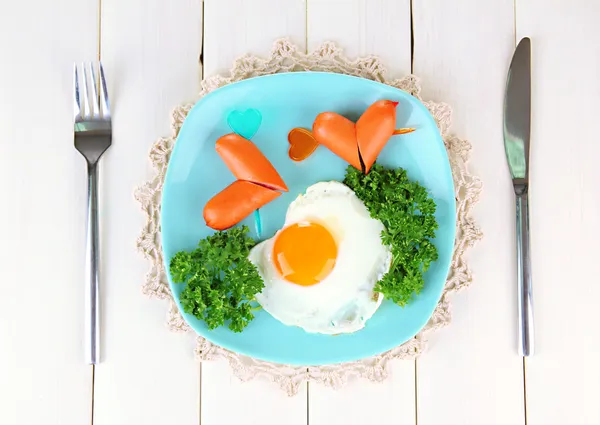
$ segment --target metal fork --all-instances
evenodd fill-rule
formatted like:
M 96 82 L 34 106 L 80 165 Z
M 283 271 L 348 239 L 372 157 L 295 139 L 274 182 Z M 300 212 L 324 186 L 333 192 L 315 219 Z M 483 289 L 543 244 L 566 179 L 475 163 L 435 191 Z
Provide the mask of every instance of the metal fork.
M 85 291 L 85 305 L 86 360 L 88 364 L 98 364 L 100 355 L 99 312 L 99 284 L 98 261 L 99 254 L 98 241 L 98 219 L 97 200 L 98 162 L 103 153 L 110 147 L 112 137 L 111 120 L 107 89 L 102 64 L 98 62 L 97 67 L 99 71 L 99 90 L 98 90 L 94 63 L 88 63 L 74 66 L 74 146 L 87 161 L 88 188 L 87 213 Z

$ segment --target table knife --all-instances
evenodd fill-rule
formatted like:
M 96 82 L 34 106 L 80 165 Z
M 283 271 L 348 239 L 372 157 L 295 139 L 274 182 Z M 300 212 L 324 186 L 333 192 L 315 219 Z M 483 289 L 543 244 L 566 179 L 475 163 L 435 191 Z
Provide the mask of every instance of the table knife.
M 519 354 L 523 356 L 532 356 L 534 349 L 534 333 L 532 287 L 530 249 L 528 193 L 529 187 L 530 112 L 531 108 L 531 44 L 530 39 L 526 37 L 519 42 L 512 58 L 507 77 L 504 104 L 504 115 L 503 132 L 506 157 L 515 192 L 516 222 L 518 309 L 518 334 Z

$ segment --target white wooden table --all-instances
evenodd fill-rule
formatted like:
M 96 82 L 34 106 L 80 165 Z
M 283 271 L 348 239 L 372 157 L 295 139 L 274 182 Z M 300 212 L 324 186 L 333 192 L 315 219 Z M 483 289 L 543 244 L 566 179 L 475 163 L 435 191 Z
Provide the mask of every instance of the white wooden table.
M 0 288 L 0 424 L 64 425 L 253 424 L 322 425 L 347 424 L 496 425 L 600 424 L 600 331 L 596 323 L 600 287 L 596 271 L 600 230 L 600 144 L 597 106 L 600 95 L 600 4 L 592 0 L 206 0 L 55 0 L 5 1 L 0 14 Z M 425 98 L 449 102 L 454 108 L 454 131 L 473 143 L 471 169 L 483 179 L 484 191 L 474 214 L 486 236 L 469 255 L 475 284 L 454 299 L 453 324 L 432 337 L 429 350 L 417 361 L 394 363 L 389 378 L 380 385 L 358 380 L 337 391 L 310 384 L 290 399 L 272 384 L 259 381 L 240 383 L 223 362 L 197 363 L 193 356 L 193 339 L 169 332 L 165 324 L 165 303 L 145 298 L 140 291 L 147 265 L 134 248 L 144 218 L 132 196 L 134 188 L 152 174 L 146 156 L 152 141 L 169 133 L 169 112 L 177 104 L 195 99 L 201 77 L 227 71 L 235 58 L 245 53 L 266 55 L 278 37 L 286 37 L 310 50 L 328 39 L 342 45 L 349 56 L 377 54 L 385 61 L 392 77 L 414 72 L 423 79 Z M 100 57 L 105 65 L 113 109 L 114 144 L 102 159 L 101 180 L 103 363 L 94 369 L 83 362 L 83 283 L 86 180 L 84 162 L 72 145 L 71 64 Z M 501 123 L 504 82 L 515 43 L 522 36 L 533 38 L 533 118 L 531 164 L 531 216 L 537 348 L 535 356 L 524 362 L 516 352 L 516 294 L 512 190 L 504 158 Z

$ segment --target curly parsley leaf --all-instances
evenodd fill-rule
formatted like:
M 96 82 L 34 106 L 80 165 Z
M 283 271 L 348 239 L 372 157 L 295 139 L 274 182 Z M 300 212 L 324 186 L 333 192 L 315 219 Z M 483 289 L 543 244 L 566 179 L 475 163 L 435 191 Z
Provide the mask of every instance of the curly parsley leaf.
M 227 323 L 229 328 L 235 332 L 241 332 L 254 317 L 250 303 L 254 300 L 255 295 L 263 290 L 264 284 L 256 268 L 247 258 L 250 250 L 255 244 L 254 240 L 246 234 L 250 231 L 246 225 L 215 233 L 200 241 L 197 248 L 191 252 L 178 252 L 170 261 L 170 273 L 174 283 L 186 285 L 180 296 L 180 301 L 185 312 L 205 321 L 209 329 L 214 329 Z
M 389 270 L 376 285 L 374 289 L 398 305 L 403 306 L 410 302 L 414 294 L 419 294 L 424 286 L 423 275 L 438 257 L 437 249 L 430 240 L 435 237 L 438 224 L 435 218 L 436 204 L 428 195 L 427 190 L 417 182 L 410 181 L 406 172 L 403 168 L 391 169 L 375 164 L 366 175 L 350 165 L 347 169 L 344 184 L 351 188 L 364 203 L 372 217 L 381 221 L 385 227 L 381 236 L 383 244 L 390 247 L 392 254 L 392 263 Z

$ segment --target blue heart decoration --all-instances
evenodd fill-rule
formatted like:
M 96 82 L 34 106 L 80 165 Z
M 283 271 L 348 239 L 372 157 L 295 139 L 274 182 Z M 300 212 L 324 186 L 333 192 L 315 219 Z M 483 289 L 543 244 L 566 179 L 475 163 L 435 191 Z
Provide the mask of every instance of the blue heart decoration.
M 239 111 L 235 110 L 229 113 L 227 120 L 229 126 L 236 134 L 249 140 L 257 133 L 262 121 L 262 116 L 258 110 L 250 108 L 244 111 Z

